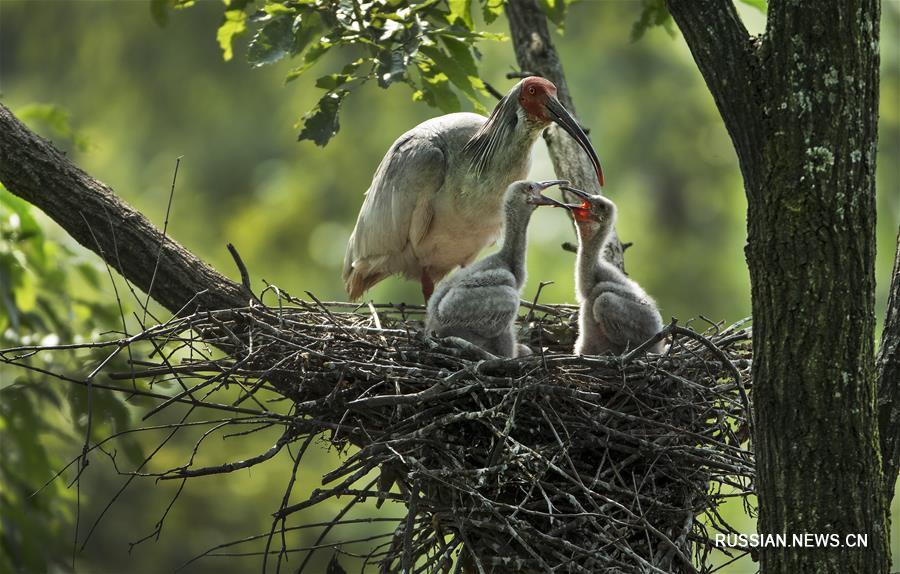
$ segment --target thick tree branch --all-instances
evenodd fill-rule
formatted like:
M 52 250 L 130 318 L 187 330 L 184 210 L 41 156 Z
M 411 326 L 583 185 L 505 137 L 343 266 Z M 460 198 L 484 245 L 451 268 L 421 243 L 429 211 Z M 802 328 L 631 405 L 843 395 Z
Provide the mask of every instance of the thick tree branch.
M 553 82 L 557 87 L 559 101 L 577 118 L 576 111 L 559 57 L 552 40 L 545 15 L 536 0 L 515 0 L 506 4 L 505 9 L 509 22 L 510 31 L 517 62 L 521 70 L 539 75 Z M 556 175 L 569 180 L 577 187 L 596 194 L 601 192 L 593 166 L 575 141 L 554 126 L 545 131 L 545 138 Z M 605 258 L 620 268 L 624 267 L 623 249 L 617 237 L 607 244 Z
M 117 197 L 109 187 L 91 177 L 73 164 L 50 143 L 32 132 L 14 116 L 8 108 L 0 104 L 0 181 L 9 191 L 41 209 L 82 245 L 96 253 L 137 287 L 146 292 L 154 282 L 150 296 L 174 313 L 245 306 L 251 296 L 246 289 L 217 272 L 163 233 L 146 218 Z M 160 263 L 154 280 L 153 276 L 158 254 Z
M 764 164 L 762 160 L 764 132 L 761 122 L 764 116 L 760 91 L 760 62 L 754 45 L 735 8 L 732 0 L 668 0 L 667 4 L 670 12 L 680 29 L 699 69 L 704 77 L 735 146 L 743 174 L 758 173 Z M 749 192 L 752 188 L 744 177 Z
M 892 498 L 900 467 L 900 232 L 898 232 L 897 244 L 884 328 L 876 364 L 876 378 L 879 400 L 879 423 L 884 475 L 885 494 L 888 500 Z

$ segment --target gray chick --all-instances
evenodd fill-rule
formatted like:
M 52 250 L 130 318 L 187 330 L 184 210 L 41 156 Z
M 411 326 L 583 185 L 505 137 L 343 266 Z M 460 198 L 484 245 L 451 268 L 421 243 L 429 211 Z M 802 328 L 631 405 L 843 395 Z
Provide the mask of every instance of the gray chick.
M 439 284 L 427 306 L 426 332 L 441 337 L 458 337 L 477 345 L 497 356 L 513 357 L 530 352 L 526 346 L 516 344 L 515 321 L 518 311 L 521 291 L 526 279 L 526 264 L 527 228 L 534 209 L 539 205 L 566 206 L 540 193 L 550 186 L 568 183 L 560 180 L 541 182 L 517 181 L 507 188 L 504 199 L 504 234 L 502 247 L 499 251 L 461 270 Z
M 562 188 L 578 196 L 583 202 L 578 206 L 570 206 L 578 232 L 579 242 L 576 269 L 576 294 L 580 305 L 579 322 L 579 333 L 575 346 L 574 353 L 583 355 L 620 354 L 643 343 L 662 329 L 662 319 L 654 301 L 636 282 L 625 276 L 623 272 L 602 258 L 603 249 L 616 220 L 617 210 L 615 204 L 605 197 L 592 195 L 580 190 L 566 187 Z M 665 343 L 659 341 L 649 352 L 662 352 Z

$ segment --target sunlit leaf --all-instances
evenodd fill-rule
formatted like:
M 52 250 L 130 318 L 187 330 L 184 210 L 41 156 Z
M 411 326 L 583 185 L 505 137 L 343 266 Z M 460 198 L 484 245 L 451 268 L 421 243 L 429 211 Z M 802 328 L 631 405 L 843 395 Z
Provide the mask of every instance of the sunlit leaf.
M 471 12 L 471 8 L 472 0 L 448 0 L 449 13 L 448 20 L 451 24 L 461 24 L 469 29 L 473 29 L 473 22 Z
M 564 28 L 567 6 L 570 0 L 541 0 L 541 6 L 547 17 L 553 24 L 560 28 Z
M 492 24 L 503 12 L 503 6 L 505 2 L 504 0 L 482 0 L 482 16 L 484 19 L 486 24 Z
M 429 105 L 437 108 L 446 113 L 452 113 L 460 111 L 461 108 L 459 100 L 451 88 L 450 83 L 445 74 L 438 74 L 434 77 L 426 78 L 420 89 L 413 93 L 413 101 L 424 101 Z
M 767 0 L 741 0 L 742 3 L 746 4 L 755 8 L 764 14 L 768 13 L 767 12 L 768 6 Z
M 292 29 L 292 20 L 290 16 L 278 16 L 267 22 L 256 34 L 248 46 L 247 58 L 253 67 L 258 67 L 274 63 L 288 55 L 291 51 L 294 41 Z
M 273 16 L 277 15 L 286 14 L 292 14 L 296 13 L 296 9 L 290 6 L 284 4 L 278 3 L 270 3 L 263 7 L 263 11 L 268 14 Z
M 223 60 L 230 61 L 233 57 L 233 39 L 246 31 L 246 13 L 241 9 L 232 9 L 225 12 L 225 18 L 223 22 L 220 26 L 217 33 L 217 39 L 223 54 Z
M 291 55 L 298 55 L 302 53 L 318 35 L 322 33 L 323 25 L 321 15 L 317 12 L 308 12 L 303 14 L 296 16 L 292 25 L 292 30 L 294 35 L 294 39 L 291 50 Z

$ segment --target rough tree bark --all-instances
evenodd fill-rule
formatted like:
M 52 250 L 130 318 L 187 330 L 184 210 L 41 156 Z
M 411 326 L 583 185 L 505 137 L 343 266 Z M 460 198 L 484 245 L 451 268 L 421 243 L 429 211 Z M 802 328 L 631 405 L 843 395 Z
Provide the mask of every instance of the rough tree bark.
M 243 287 L 220 274 L 163 233 L 141 214 L 117 197 L 108 186 L 91 177 L 73 164 L 50 143 L 32 132 L 13 115 L 8 108 L 0 104 L 0 180 L 9 191 L 41 209 L 83 246 L 96 253 L 107 263 L 144 292 L 150 292 L 153 298 L 173 313 L 240 307 L 247 304 L 250 296 Z
M 552 40 L 545 14 L 536 0 L 516 0 L 505 5 L 505 11 L 508 19 L 512 42 L 519 68 L 524 72 L 534 73 L 550 80 L 557 86 L 559 101 L 577 118 L 576 111 L 559 57 Z M 593 166 L 575 140 L 554 126 L 545 131 L 544 136 L 557 177 L 570 180 L 574 186 L 596 194 L 601 192 Z M 624 270 L 623 248 L 614 231 L 614 238 L 607 245 L 604 255 L 606 259 Z M 570 202 L 577 202 L 576 197 L 566 197 Z
M 897 480 L 900 463 L 900 438 L 897 431 L 900 427 L 900 231 L 898 231 L 897 244 L 885 321 L 876 364 L 877 374 L 877 386 L 879 401 L 879 426 L 884 473 L 884 487 L 886 500 L 891 500 Z
M 760 560 L 763 573 L 879 573 L 888 571 L 887 500 L 882 486 L 875 387 L 874 337 L 875 171 L 879 75 L 879 1 L 872 0 L 801 2 L 770 0 L 767 33 L 760 39 L 750 39 L 731 0 L 669 0 L 668 5 L 716 101 L 739 156 L 748 202 L 748 240 L 746 255 L 751 277 L 754 327 L 754 380 L 760 533 L 808 533 L 869 534 L 868 549 L 760 548 Z

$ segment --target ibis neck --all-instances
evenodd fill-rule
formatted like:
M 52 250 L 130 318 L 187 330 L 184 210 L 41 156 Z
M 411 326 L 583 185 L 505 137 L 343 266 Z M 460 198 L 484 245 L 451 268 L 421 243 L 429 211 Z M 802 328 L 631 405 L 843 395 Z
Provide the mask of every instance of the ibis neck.
M 507 205 L 507 215 L 505 223 L 504 235 L 502 247 L 498 253 L 498 257 L 505 262 L 520 286 L 524 283 L 526 272 L 527 232 L 527 228 L 533 211 L 531 207 L 517 209 Z
M 613 266 L 602 261 L 602 254 L 609 236 L 609 230 L 588 230 L 577 224 L 579 240 L 576 268 L 576 286 L 582 296 L 587 297 L 590 291 L 597 282 L 615 280 L 619 277 L 618 270 Z
M 502 177 L 501 190 L 525 170 L 519 169 L 530 161 L 531 148 L 544 127 L 529 120 L 519 112 L 519 105 L 516 100 L 508 97 L 502 100 L 482 127 L 466 144 L 465 151 L 471 166 L 471 174 L 480 179 L 495 177 Z

